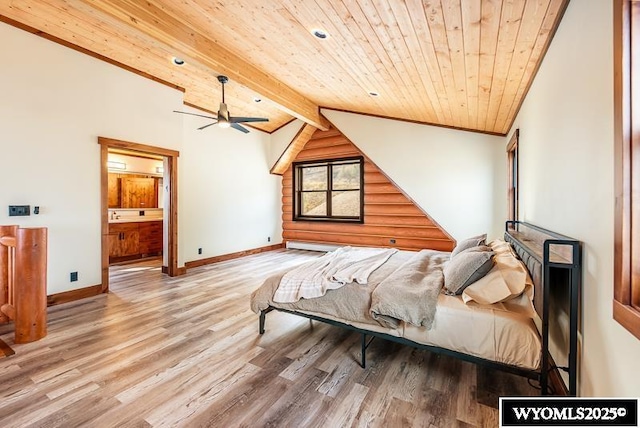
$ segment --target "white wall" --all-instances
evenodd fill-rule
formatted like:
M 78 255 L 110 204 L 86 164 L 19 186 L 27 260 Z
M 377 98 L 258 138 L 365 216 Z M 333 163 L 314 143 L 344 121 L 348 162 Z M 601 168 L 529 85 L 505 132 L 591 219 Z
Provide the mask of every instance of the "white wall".
M 269 151 L 269 165 L 271 169 L 275 164 L 301 128 L 305 123 L 299 119 L 292 121 L 271 134 L 271 139 Z
M 520 211 L 522 219 L 584 241 L 582 344 L 580 379 L 580 394 L 590 396 L 640 396 L 640 373 L 637 368 L 640 357 L 640 342 L 612 319 L 613 279 L 613 214 L 614 210 L 613 157 L 613 27 L 612 2 L 597 0 L 583 0 L 571 2 L 512 129 L 520 128 Z
M 231 130 L 210 129 L 197 132 L 198 119 L 171 112 L 184 109 L 181 92 L 0 22 L 0 57 L 8 59 L 0 69 L 0 81 L 4 82 L 0 99 L 0 161 L 0 224 L 17 224 L 24 227 L 44 226 L 49 228 L 48 268 L 48 295 L 101 283 L 100 153 L 97 138 L 101 136 L 178 150 L 179 221 L 178 263 L 281 242 L 280 178 L 269 175 L 269 135 L 253 130 L 247 135 Z M 41 215 L 27 217 L 7 217 L 9 204 L 40 206 Z M 73 271 L 79 272 L 79 281 L 70 283 L 68 274 Z M 203 255 L 197 255 L 198 246 L 204 248 Z
M 233 129 L 222 129 L 217 126 L 212 126 L 200 131 L 196 129 L 208 123 L 207 119 L 184 115 L 184 143 L 181 156 L 184 167 L 181 171 L 181 201 L 182 213 L 178 215 L 185 245 L 184 256 L 186 261 L 201 259 L 274 244 L 282 242 L 281 219 L 281 178 L 270 174 L 269 151 L 270 134 L 251 129 L 248 135 Z M 183 111 L 203 113 L 194 109 L 183 108 Z M 197 252 L 198 248 L 204 249 L 200 256 Z
M 175 90 L 7 25 L 0 22 L 0 57 L 7 59 L 0 68 L 0 81 L 4 82 L 0 99 L 0 152 L 2 156 L 0 171 L 0 224 L 17 224 L 24 227 L 49 227 L 48 270 L 48 294 L 100 284 L 100 158 L 97 137 L 102 136 L 179 149 L 182 138 L 182 119 L 171 113 L 172 109 L 182 105 L 182 94 Z M 28 217 L 7 217 L 9 204 L 27 204 L 41 207 L 41 214 Z M 73 271 L 80 273 L 78 282 L 70 283 L 68 274 Z
M 504 138 L 495 136 L 354 114 L 322 109 L 322 113 L 337 127 L 438 223 L 458 241 L 476 234 L 487 232 L 490 238 L 502 237 L 506 215 L 506 155 Z

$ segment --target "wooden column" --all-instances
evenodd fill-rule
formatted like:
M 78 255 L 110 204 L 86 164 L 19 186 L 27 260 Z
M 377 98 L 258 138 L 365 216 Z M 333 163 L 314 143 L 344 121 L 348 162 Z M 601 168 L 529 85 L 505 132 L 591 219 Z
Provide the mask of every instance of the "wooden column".
M 8 297 L 7 293 L 9 285 L 10 277 L 13 274 L 10 272 L 9 259 L 9 255 L 10 247 L 0 244 L 0 308 L 4 305 L 8 303 Z M 15 238 L 18 229 L 18 225 L 8 225 L 4 226 L 0 225 L 0 239 L 6 237 Z M 8 316 L 1 311 L 0 312 L 0 323 L 5 323 L 10 321 Z
M 47 333 L 47 298 L 46 294 L 47 254 L 47 228 L 18 228 L 16 234 L 16 259 L 15 298 L 15 343 L 29 343 L 45 337 Z

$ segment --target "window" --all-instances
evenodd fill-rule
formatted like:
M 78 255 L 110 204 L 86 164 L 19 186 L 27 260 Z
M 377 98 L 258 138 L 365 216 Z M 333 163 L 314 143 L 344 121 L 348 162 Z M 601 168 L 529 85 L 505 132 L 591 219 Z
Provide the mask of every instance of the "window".
M 352 222 L 363 222 L 363 190 L 364 186 L 363 165 L 363 157 L 332 160 L 294 163 L 293 168 L 294 195 L 293 200 L 293 220 L 306 220 Z
M 508 172 L 508 220 L 518 220 L 518 152 L 519 130 L 517 128 L 507 146 Z
M 615 225 L 614 248 L 614 289 L 613 318 L 640 340 L 640 226 L 640 204 L 637 199 L 640 189 L 640 51 L 636 46 L 640 46 L 640 0 L 616 0 L 614 10 L 614 78 L 615 172 Z

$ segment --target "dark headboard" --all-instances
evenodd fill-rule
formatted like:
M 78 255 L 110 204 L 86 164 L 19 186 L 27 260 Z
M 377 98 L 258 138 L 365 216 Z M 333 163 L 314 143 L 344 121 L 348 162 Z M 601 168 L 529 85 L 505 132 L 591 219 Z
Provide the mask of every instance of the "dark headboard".
M 569 330 L 566 335 L 569 337 L 568 348 L 569 395 L 576 395 L 577 389 L 577 354 L 578 314 L 580 295 L 582 268 L 582 243 L 576 240 L 525 222 L 513 221 L 507 221 L 504 237 L 513 247 L 520 258 L 526 266 L 534 282 L 534 307 L 542 321 L 542 368 L 548 367 L 549 330 L 551 298 L 559 291 L 564 291 L 568 298 Z M 546 378 L 542 387 L 546 389 Z
M 507 221 L 504 239 L 510 243 L 527 268 L 533 280 L 535 288 L 534 295 L 534 306 L 539 316 L 543 318 L 544 301 L 546 293 L 544 287 L 546 282 L 549 287 L 551 281 L 545 281 L 545 270 L 550 268 L 567 269 L 577 269 L 581 272 L 581 242 L 568 237 L 528 223 L 516 221 Z
M 543 271 L 542 257 L 538 257 L 538 254 L 530 249 L 526 244 L 509 233 L 508 228 L 505 232 L 504 237 L 505 241 L 511 244 L 519 258 L 520 258 L 525 265 L 534 283 L 534 307 L 541 319 L 543 316 L 543 283 L 542 279 Z

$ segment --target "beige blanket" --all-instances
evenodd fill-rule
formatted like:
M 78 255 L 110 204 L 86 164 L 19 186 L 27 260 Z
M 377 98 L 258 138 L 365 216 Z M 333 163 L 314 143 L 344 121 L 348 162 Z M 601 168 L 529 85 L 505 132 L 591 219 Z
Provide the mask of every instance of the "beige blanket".
M 354 281 L 362 285 L 366 284 L 371 273 L 387 261 L 389 257 L 398 251 L 397 249 L 341 247 L 334 251 L 291 270 L 283 276 L 278 287 L 275 292 L 273 298 L 274 302 L 283 303 L 289 303 L 296 302 L 302 298 L 308 299 L 324 296 L 328 290 L 334 290 Z
M 391 328 L 398 328 L 402 321 L 431 329 L 435 316 L 438 297 L 444 284 L 443 263 L 449 259 L 449 254 L 430 250 L 422 250 L 407 261 L 386 278 L 372 291 L 371 316 L 385 326 Z

